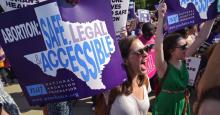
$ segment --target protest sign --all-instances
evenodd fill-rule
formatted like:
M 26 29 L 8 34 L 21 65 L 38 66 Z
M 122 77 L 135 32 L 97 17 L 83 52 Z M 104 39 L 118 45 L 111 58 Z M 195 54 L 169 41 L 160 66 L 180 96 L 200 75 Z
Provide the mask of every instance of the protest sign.
M 120 38 L 120 34 L 124 29 L 125 27 L 126 29 L 126 25 L 128 13 L 129 1 L 131 0 L 111 0 L 112 12 L 114 27 L 115 28 L 116 38 L 118 39 Z
M 64 101 L 77 98 L 82 98 L 98 94 L 99 93 L 121 84 L 126 78 L 125 73 L 120 65 L 122 61 L 117 43 L 115 37 L 111 12 L 110 1 L 90 0 L 81 1 L 75 6 L 62 3 L 58 3 L 54 0 L 50 0 L 36 5 L 5 13 L 0 15 L 0 21 L 5 22 L 0 25 L 1 30 L 0 35 L 0 43 L 4 50 L 14 70 L 23 91 L 28 100 L 31 105 L 39 105 L 54 102 Z
M 168 28 L 168 32 L 172 32 L 182 28 L 203 22 L 214 18 L 217 16 L 217 0 L 168 0 L 164 1 L 166 2 L 168 10 L 167 15 L 167 19 L 166 17 Z
M 193 86 L 195 81 L 196 77 L 200 64 L 201 59 L 196 57 L 189 57 L 188 59 L 187 57 L 186 64 L 189 75 L 189 78 L 188 85 Z
M 148 54 L 147 59 L 147 63 L 145 64 L 147 69 L 147 74 L 149 78 L 152 78 L 156 73 L 156 72 L 155 57 L 156 59 L 155 55 L 156 57 L 155 53 L 155 49 L 154 48 L 152 49 L 151 50 Z
M 138 14 L 139 22 L 146 22 L 144 23 L 149 22 L 151 21 L 151 18 L 149 10 L 142 9 L 138 9 Z
M 41 2 L 45 1 L 47 0 L 0 0 L 0 5 L 6 13 L 6 11 L 9 11 L 25 7 L 30 5 L 37 4 Z
M 136 18 L 135 9 L 135 2 L 131 1 L 130 1 L 129 5 L 128 14 L 128 20 L 135 19 Z

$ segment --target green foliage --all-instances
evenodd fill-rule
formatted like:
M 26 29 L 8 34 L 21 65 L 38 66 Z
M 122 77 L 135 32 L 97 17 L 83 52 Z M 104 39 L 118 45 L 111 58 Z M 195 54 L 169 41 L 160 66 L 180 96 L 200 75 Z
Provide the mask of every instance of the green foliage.
M 142 9 L 155 10 L 154 7 L 155 4 L 159 2 L 159 0 L 133 0 L 131 1 L 135 1 L 135 8 L 138 9 Z

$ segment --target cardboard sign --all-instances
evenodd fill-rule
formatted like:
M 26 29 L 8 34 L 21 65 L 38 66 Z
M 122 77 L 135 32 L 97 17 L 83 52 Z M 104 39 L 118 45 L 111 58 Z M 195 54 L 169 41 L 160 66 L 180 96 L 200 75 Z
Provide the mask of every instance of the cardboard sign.
M 111 0 L 112 9 L 112 13 L 114 25 L 116 36 L 117 39 L 120 39 L 120 34 L 123 30 L 124 32 L 124 28 L 126 27 L 127 18 L 128 14 L 129 2 L 131 0 Z
M 189 80 L 188 85 L 193 86 L 195 81 L 196 77 L 199 67 L 201 59 L 196 57 L 189 57 L 186 61 L 187 68 L 189 75 Z

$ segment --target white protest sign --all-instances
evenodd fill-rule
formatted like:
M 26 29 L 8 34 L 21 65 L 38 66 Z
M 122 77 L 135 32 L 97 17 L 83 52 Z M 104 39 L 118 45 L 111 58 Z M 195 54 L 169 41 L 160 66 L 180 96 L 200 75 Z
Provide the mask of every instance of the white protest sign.
M 112 12 L 113 21 L 116 35 L 117 39 L 119 37 L 121 32 L 122 32 L 123 28 L 127 27 L 126 26 L 128 11 L 129 4 L 130 0 L 111 0 Z
M 188 59 L 187 57 L 186 64 L 189 75 L 189 78 L 188 85 L 193 86 L 195 81 L 196 76 L 198 71 L 201 59 L 196 57 L 189 57 Z
M 140 22 L 150 22 L 151 20 L 151 18 L 149 10 L 142 9 L 138 9 L 138 17 Z
M 0 0 L 0 5 L 6 13 L 6 11 L 9 11 L 25 7 L 31 5 L 36 4 L 47 0 Z

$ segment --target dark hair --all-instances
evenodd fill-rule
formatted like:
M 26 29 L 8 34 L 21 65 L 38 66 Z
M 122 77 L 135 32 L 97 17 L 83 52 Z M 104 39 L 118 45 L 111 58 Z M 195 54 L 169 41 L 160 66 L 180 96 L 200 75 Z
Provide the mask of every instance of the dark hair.
M 131 94 L 133 90 L 132 85 L 132 79 L 129 74 L 127 65 L 123 64 L 122 65 L 124 68 L 127 74 L 127 79 L 126 81 L 122 83 L 122 85 L 116 87 L 111 90 L 109 94 L 108 105 L 107 110 L 107 114 L 109 115 L 111 107 L 113 103 L 117 96 L 123 94 L 127 95 Z M 130 53 L 130 48 L 133 42 L 137 39 L 139 39 L 135 36 L 131 36 L 124 38 L 120 39 L 118 43 L 119 43 L 119 47 L 121 52 L 121 55 L 124 60 L 127 59 Z M 145 78 L 148 76 L 144 75 L 139 75 L 138 78 L 139 82 L 138 83 L 139 86 L 143 86 L 141 85 L 145 84 L 147 88 L 148 87 L 148 83 L 149 84 L 147 79 Z
M 122 58 L 125 59 L 129 56 L 130 51 L 130 47 L 134 40 L 138 38 L 134 37 L 129 36 L 129 37 L 124 38 L 120 39 L 118 43 L 119 45 L 120 50 Z
M 133 42 L 138 39 L 136 36 L 129 36 L 131 37 L 121 39 L 120 41 L 119 39 L 119 45 L 122 57 L 124 60 L 127 59 L 130 53 L 130 48 Z M 133 90 L 132 85 L 132 79 L 130 75 L 129 74 L 128 70 L 128 66 L 124 64 L 122 64 L 122 65 L 125 70 L 127 74 L 127 79 L 122 85 L 122 92 L 120 93 L 127 95 L 131 94 Z M 144 75 L 138 75 L 138 85 L 141 86 L 144 84 L 148 84 L 146 78 L 148 76 Z
M 184 39 L 186 39 L 188 31 L 189 31 L 189 28 L 187 27 L 184 28 L 176 31 L 174 32 L 177 33 L 181 35 Z
M 180 34 L 176 33 L 171 33 L 173 34 L 168 34 L 165 38 L 163 42 L 163 46 L 164 56 L 165 61 L 169 62 L 167 61 L 169 61 L 171 57 L 171 53 L 173 52 L 177 45 L 177 43 L 180 39 L 182 36 Z
M 142 27 L 142 32 L 145 37 L 149 37 L 153 35 L 154 33 L 151 32 L 154 30 L 155 30 L 155 26 L 149 22 L 145 23 L 144 23 Z
M 194 112 L 197 114 L 198 114 L 199 110 L 199 109 L 201 106 L 201 105 L 205 100 L 210 99 L 215 100 L 220 102 L 220 86 L 216 86 L 207 90 L 201 95 L 200 99 L 199 99 Z

